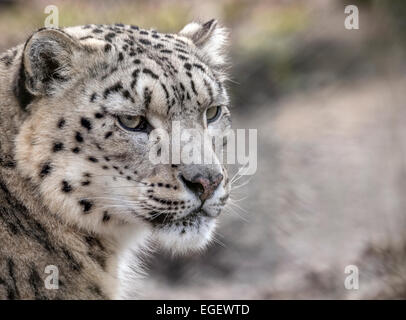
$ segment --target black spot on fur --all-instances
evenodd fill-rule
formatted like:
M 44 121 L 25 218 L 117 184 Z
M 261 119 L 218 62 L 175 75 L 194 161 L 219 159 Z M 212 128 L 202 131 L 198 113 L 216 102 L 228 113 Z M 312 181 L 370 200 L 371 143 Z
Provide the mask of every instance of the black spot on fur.
M 76 147 L 71 150 L 72 152 L 77 154 L 78 153 L 80 152 L 80 148 Z
M 115 33 L 111 32 L 112 33 L 107 33 L 109 34 L 105 35 L 105 40 L 111 42 L 112 39 L 116 36 Z
M 140 70 L 138 69 L 136 70 L 132 73 L 132 75 L 134 79 L 131 84 L 131 89 L 135 89 L 134 88 L 137 82 L 138 77 Z
M 204 79 L 204 84 L 206 88 L 210 98 L 210 104 L 212 104 L 214 100 L 213 94 L 213 90 L 209 83 L 205 80 Z
M 166 49 L 163 49 L 159 52 L 163 53 L 170 54 L 172 53 L 172 50 Z
M 195 95 L 197 96 L 198 94 L 196 90 L 194 81 L 192 79 L 191 81 L 190 84 L 191 82 L 191 87 Z
M 183 46 L 187 44 L 182 40 L 178 38 L 174 40 L 178 43 L 175 44 L 178 46 L 184 47 Z
M 133 103 L 135 102 L 134 98 L 133 98 L 128 90 L 126 90 L 123 92 L 123 96 L 128 100 L 129 100 Z
M 72 191 L 73 189 L 71 185 L 65 180 L 63 180 L 62 183 L 62 190 L 64 193 L 68 193 Z
M 129 39 L 125 39 L 124 42 L 126 42 L 129 46 L 133 47 L 131 46 L 134 46 L 134 41 Z
M 151 97 L 152 99 L 151 92 L 147 86 L 144 90 L 144 105 L 146 109 L 148 109 L 151 102 Z
M 76 132 L 75 137 L 75 138 L 77 142 L 82 143 L 84 140 L 80 132 Z
M 81 123 L 82 127 L 86 128 L 89 132 L 92 128 L 92 126 L 90 120 L 86 118 L 82 117 L 81 119 Z
M 190 53 L 185 50 L 179 48 L 175 48 L 176 51 L 186 54 L 188 54 Z
M 88 213 L 91 209 L 93 207 L 93 203 L 91 201 L 85 200 L 80 200 L 79 203 L 83 208 L 83 212 L 86 213 Z
M 48 161 L 47 163 L 43 164 L 41 168 L 41 170 L 39 176 L 42 178 L 49 174 L 50 174 L 50 173 L 52 169 L 51 165 Z
M 147 45 L 151 45 L 151 42 L 149 40 L 145 39 L 141 39 L 139 40 L 142 44 Z
M 57 143 L 54 143 L 52 150 L 54 152 L 58 152 L 63 150 L 64 148 L 64 147 L 63 143 L 59 142 L 55 142 Z
M 60 130 L 61 129 L 65 126 L 66 122 L 64 118 L 61 118 L 58 122 L 57 126 Z
M 97 163 L 98 161 L 99 160 L 94 157 L 90 156 L 89 158 L 88 156 L 88 160 L 92 162 Z
M 111 137 L 113 133 L 114 132 L 110 131 L 106 133 L 104 137 L 106 138 L 104 139 L 107 139 Z
M 143 71 L 144 74 L 148 74 L 149 75 L 154 79 L 159 79 L 159 76 L 152 72 L 150 69 L 144 68 Z
M 205 70 L 203 66 L 199 64 L 195 63 L 194 62 L 193 66 L 199 69 L 204 72 L 205 72 Z
M 102 221 L 105 223 L 107 223 L 111 218 L 111 217 L 106 210 L 105 212 L 104 210 Z
M 116 84 L 106 89 L 105 88 L 104 95 L 103 95 L 105 99 L 112 93 L 119 92 L 123 89 L 122 83 L 121 82 L 117 82 Z
M 93 93 L 90 98 L 90 102 L 94 102 L 97 96 L 97 93 Z
M 167 112 L 169 112 L 170 107 L 171 107 L 169 103 L 169 93 L 165 85 L 161 82 L 161 84 L 160 82 L 161 86 L 165 93 L 166 99 L 167 108 Z

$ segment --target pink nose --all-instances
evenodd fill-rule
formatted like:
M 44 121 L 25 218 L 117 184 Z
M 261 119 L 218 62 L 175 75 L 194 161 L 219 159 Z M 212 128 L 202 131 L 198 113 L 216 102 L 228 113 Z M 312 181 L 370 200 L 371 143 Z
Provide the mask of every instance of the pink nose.
M 189 189 L 197 195 L 203 201 L 211 197 L 220 184 L 223 179 L 223 175 L 219 173 L 216 177 L 212 177 L 208 178 L 201 175 L 197 175 L 190 180 L 185 179 L 182 175 L 182 179 L 188 189 Z

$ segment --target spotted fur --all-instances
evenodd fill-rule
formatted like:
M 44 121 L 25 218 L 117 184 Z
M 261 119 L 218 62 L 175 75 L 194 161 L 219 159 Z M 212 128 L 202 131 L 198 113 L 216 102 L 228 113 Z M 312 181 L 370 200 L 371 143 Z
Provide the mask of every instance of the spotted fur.
M 42 29 L 33 34 L 26 42 L 0 56 L 0 149 L 0 298 L 13 299 L 126 298 L 133 297 L 134 285 L 128 278 L 134 278 L 129 270 L 137 269 L 138 255 L 152 238 L 171 250 L 181 252 L 203 248 L 209 241 L 218 216 L 228 197 L 229 189 L 226 168 L 218 161 L 211 165 L 161 164 L 153 166 L 147 157 L 151 146 L 148 140 L 149 131 L 136 133 L 126 131 L 117 123 L 117 115 L 144 115 L 152 128 L 163 128 L 170 131 L 173 121 L 178 121 L 185 127 L 192 127 L 203 132 L 208 128 L 202 116 L 207 108 L 222 105 L 223 115 L 212 128 L 226 130 L 229 126 L 229 101 L 225 86 L 225 31 L 213 20 L 204 24 L 191 23 L 177 34 L 166 34 L 129 25 L 90 25 L 60 29 Z M 192 178 L 201 175 L 224 177 L 212 196 L 203 202 L 180 180 L 180 175 Z M 47 291 L 44 286 L 46 265 L 57 265 L 60 275 L 60 289 Z M 217 158 L 211 146 L 205 146 L 205 150 Z

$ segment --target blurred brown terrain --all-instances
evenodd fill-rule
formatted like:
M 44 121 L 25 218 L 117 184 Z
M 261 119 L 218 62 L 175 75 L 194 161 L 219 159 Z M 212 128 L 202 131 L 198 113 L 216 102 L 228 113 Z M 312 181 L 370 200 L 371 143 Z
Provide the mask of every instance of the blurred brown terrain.
M 45 19 L 44 8 L 49 4 L 58 5 L 60 26 L 121 22 L 169 32 L 177 32 L 189 21 L 216 18 L 231 30 L 231 80 L 229 86 L 232 95 L 234 128 L 258 128 L 258 172 L 253 176 L 240 179 L 249 183 L 233 192 L 234 204 L 223 214 L 216 240 L 205 253 L 175 258 L 163 252 L 149 259 L 150 275 L 144 285 L 143 298 L 184 299 L 203 298 L 207 299 L 340 298 L 406 298 L 406 239 L 404 235 L 406 224 L 406 107 L 406 2 L 401 0 L 352 1 L 360 10 L 360 30 L 344 29 L 344 8 L 347 2 L 330 0 L 290 1 L 241 0 L 207 1 L 126 1 L 0 1 L 0 52 L 22 42 L 36 29 L 42 27 Z M 357 265 L 360 273 L 359 290 L 345 290 L 346 265 Z

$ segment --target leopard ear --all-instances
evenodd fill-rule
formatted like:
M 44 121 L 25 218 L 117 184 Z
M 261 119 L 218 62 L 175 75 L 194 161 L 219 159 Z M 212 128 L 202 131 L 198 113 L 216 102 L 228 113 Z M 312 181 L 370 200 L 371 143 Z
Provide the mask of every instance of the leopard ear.
M 75 73 L 76 65 L 75 67 L 74 59 L 78 52 L 80 52 L 80 44 L 74 39 L 62 31 L 57 29 L 41 29 L 32 35 L 30 39 L 26 42 L 23 55 L 23 61 L 19 78 L 24 77 L 24 84 L 29 93 L 35 96 L 48 95 L 52 95 L 61 87 L 65 86 L 71 79 Z
M 191 39 L 194 43 L 201 51 L 208 64 L 214 67 L 220 68 L 226 64 L 226 55 L 225 51 L 228 41 L 228 33 L 226 29 L 219 26 L 216 20 L 213 19 L 203 24 L 197 22 L 193 22 L 186 25 L 179 33 L 180 35 Z

